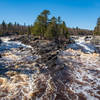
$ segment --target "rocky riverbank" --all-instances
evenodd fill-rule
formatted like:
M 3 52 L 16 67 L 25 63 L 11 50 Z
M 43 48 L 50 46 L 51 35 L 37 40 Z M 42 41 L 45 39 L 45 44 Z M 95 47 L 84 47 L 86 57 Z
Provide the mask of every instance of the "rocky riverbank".
M 4 42 L 0 47 L 1 47 L 0 51 L 1 55 L 0 62 L 1 67 L 0 68 L 0 100 L 52 100 L 99 100 L 100 98 L 100 66 L 99 68 L 100 62 L 100 57 L 98 53 L 86 53 L 81 50 L 83 48 L 76 50 L 73 49 L 75 48 L 66 48 L 68 47 L 66 43 L 62 42 L 45 40 L 41 40 L 37 38 L 32 38 L 30 35 L 29 37 L 23 36 L 18 36 L 17 38 L 13 37 L 8 41 Z

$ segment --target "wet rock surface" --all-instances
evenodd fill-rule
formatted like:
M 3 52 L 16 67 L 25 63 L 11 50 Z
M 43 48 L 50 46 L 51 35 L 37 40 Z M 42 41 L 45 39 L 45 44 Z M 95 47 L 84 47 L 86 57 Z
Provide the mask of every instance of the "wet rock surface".
M 0 38 L 0 43 L 1 45 L 2 41 Z
M 37 38 L 32 38 L 30 35 L 29 37 L 23 36 L 18 36 L 18 37 L 10 39 L 10 41 L 5 41 L 1 46 L 4 49 L 1 49 L 0 53 L 1 57 L 0 58 L 0 100 L 99 100 L 100 98 L 100 66 L 99 68 L 100 62 L 100 58 L 99 54 L 95 53 L 85 53 L 81 50 L 76 50 L 69 48 L 65 49 L 65 48 L 64 44 L 53 41 L 45 40 L 41 40 Z M 3 47 L 7 46 L 4 48 Z

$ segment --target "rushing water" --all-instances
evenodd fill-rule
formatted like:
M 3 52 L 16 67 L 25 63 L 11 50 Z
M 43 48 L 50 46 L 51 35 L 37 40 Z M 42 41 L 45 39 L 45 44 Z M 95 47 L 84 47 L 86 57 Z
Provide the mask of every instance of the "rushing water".
M 34 50 L 35 51 L 31 46 L 28 45 L 25 45 L 20 42 L 16 41 L 8 41 L 11 39 L 7 37 L 3 37 L 5 38 L 1 38 L 2 42 L 0 45 L 0 56 L 1 54 L 0 61 L 0 100 L 28 100 L 32 98 L 33 91 L 36 86 L 34 82 L 35 81 L 34 78 L 35 77 L 37 77 L 35 73 L 39 72 L 38 71 L 38 70 L 35 66 L 35 61 L 41 56 L 34 54 Z M 34 74 L 34 77 L 33 76 Z
M 80 50 L 86 53 L 92 53 L 96 51 L 96 49 L 94 45 L 89 41 L 87 42 L 85 39 L 85 37 L 79 37 L 78 39 L 74 39 L 75 43 L 70 44 L 68 48 L 71 48 L 75 50 L 82 49 Z
M 8 41 L 11 39 L 7 37 L 5 38 L 1 38 L 2 42 L 3 41 L 0 45 L 0 52 L 2 57 L 0 59 L 0 68 L 3 68 L 5 73 L 5 70 L 9 70 L 8 69 L 4 67 L 8 66 L 9 68 L 9 65 L 11 69 L 12 68 L 15 66 L 27 66 L 27 67 L 31 65 L 31 63 L 35 61 L 35 60 L 39 58 L 39 56 L 34 54 L 35 55 L 31 54 L 34 53 L 34 50 L 31 46 L 22 44 L 21 42 L 15 41 Z M 25 73 L 29 72 L 27 70 L 26 69 Z M 2 69 L 0 72 L 1 73 L 3 73 Z M 29 62 L 30 64 L 30 65 L 28 64 Z
M 0 52 L 3 51 L 7 50 L 11 50 L 13 48 L 21 48 L 19 47 L 28 48 L 33 48 L 31 46 L 25 45 L 20 42 L 16 41 L 18 42 L 14 41 L 8 41 L 11 39 L 7 37 L 1 38 L 2 42 L 3 41 L 0 45 Z
M 64 51 L 61 53 L 60 60 L 64 63 L 66 63 L 64 64 L 71 67 L 69 68 L 73 68 L 73 75 L 72 73 L 71 71 L 73 82 L 71 83 L 69 83 L 70 90 L 73 94 L 77 94 L 74 96 L 76 96 L 75 100 L 100 100 L 100 54 L 96 53 L 95 54 L 96 49 L 94 45 L 89 42 L 85 41 L 84 37 L 80 37 L 80 38 L 75 40 L 75 43 L 71 44 L 66 48 L 68 49 Z M 78 98 L 81 97 L 81 99 Z
M 41 56 L 34 54 L 34 48 L 30 47 L 32 46 L 22 44 L 21 42 L 15 41 L 8 41 L 11 39 L 7 38 L 2 38 L 3 43 L 1 44 L 0 45 L 0 56 L 1 54 L 0 61 L 0 100 L 100 100 L 100 55 L 97 53 L 95 53 L 96 47 L 89 42 L 87 43 L 83 37 L 79 37 L 81 38 L 75 40 L 75 43 L 69 45 L 65 51 L 61 51 L 58 56 L 59 64 L 60 62 L 65 65 L 64 69 L 60 68 L 53 76 L 53 79 L 49 73 L 47 74 L 40 73 L 38 69 L 39 69 L 36 65 L 36 60 L 41 57 Z M 59 99 L 60 97 L 62 98 L 64 97 L 68 99 Z M 58 93 L 63 94 L 57 97 Z M 58 65 L 54 67 L 61 67 L 58 63 Z M 44 65 L 41 66 L 43 67 L 48 67 Z M 56 82 L 52 80 L 55 78 Z M 68 80 L 72 80 L 69 83 Z M 54 98 L 58 97 L 57 98 L 57 99 Z

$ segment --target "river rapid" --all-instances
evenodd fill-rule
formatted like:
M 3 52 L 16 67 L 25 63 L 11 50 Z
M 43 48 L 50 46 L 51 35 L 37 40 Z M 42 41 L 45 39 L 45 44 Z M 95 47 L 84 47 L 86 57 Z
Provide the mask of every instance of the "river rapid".
M 41 55 L 34 53 L 36 52 L 34 48 L 29 45 L 26 45 L 18 41 L 8 41 L 11 39 L 8 37 L 4 37 L 0 39 L 3 41 L 0 45 L 0 100 L 100 100 L 100 55 L 99 53 L 95 53 L 96 49 L 94 45 L 89 42 L 85 41 L 84 37 L 79 37 L 81 38 L 75 40 L 75 43 L 68 45 L 67 44 L 66 50 L 60 50 L 58 55 L 57 56 L 57 63 L 54 69 L 54 73 L 51 72 L 48 68 L 44 62 L 41 67 L 47 69 L 48 73 L 41 72 L 38 65 L 36 61 L 41 58 Z M 65 67 L 60 67 L 63 65 Z
M 79 95 L 75 97 L 77 98 L 73 100 L 100 100 L 100 54 L 98 53 L 94 53 L 97 51 L 95 47 L 95 45 L 94 45 L 89 41 L 85 41 L 85 38 L 83 37 L 79 37 L 81 38 L 75 39 L 75 43 L 71 44 L 68 46 L 67 47 L 68 49 L 64 51 L 62 51 L 59 57 L 61 62 L 65 63 L 65 65 L 70 66 L 71 69 L 72 67 L 73 73 L 71 71 L 72 75 L 72 83 L 69 83 L 70 90 L 72 93 L 73 94 L 77 94 Z M 82 99 L 79 99 L 80 98 Z

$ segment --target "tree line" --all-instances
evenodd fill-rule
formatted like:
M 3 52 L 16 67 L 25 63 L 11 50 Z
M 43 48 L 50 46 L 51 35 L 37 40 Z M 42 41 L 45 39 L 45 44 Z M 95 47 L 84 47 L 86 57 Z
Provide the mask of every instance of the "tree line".
M 6 35 L 19 34 L 29 34 L 30 32 L 30 26 L 22 25 L 19 24 L 15 22 L 14 24 L 10 22 L 7 24 L 4 20 L 0 25 L 0 35 L 3 36 L 1 35 Z
M 77 27 L 75 28 L 68 28 L 68 33 L 69 31 L 70 35 L 93 35 L 93 30 L 83 29 L 81 29 Z
M 35 36 L 39 36 L 41 38 L 52 39 L 56 38 L 54 39 L 62 38 L 60 37 L 64 38 L 68 38 L 69 36 L 68 30 L 64 21 L 62 21 L 60 16 L 56 18 L 56 17 L 53 16 L 52 18 L 49 18 L 50 12 L 49 10 L 45 10 L 39 14 L 35 21 L 35 23 L 31 26 L 21 25 L 15 22 L 14 24 L 10 22 L 10 23 L 7 24 L 4 20 L 0 25 L 0 35 L 4 35 L 15 34 L 31 34 Z
M 15 22 L 14 24 L 10 22 L 10 23 L 7 24 L 4 20 L 0 25 L 0 35 L 15 34 L 30 34 L 34 36 L 37 36 L 41 38 L 50 39 L 62 39 L 60 38 L 64 39 L 69 38 L 69 35 L 85 35 L 89 34 L 87 35 L 91 34 L 91 35 L 93 34 L 100 35 L 100 18 L 98 18 L 96 27 L 95 27 L 94 31 L 92 30 L 81 29 L 77 27 L 75 28 L 68 28 L 66 25 L 65 21 L 63 21 L 59 15 L 57 18 L 54 16 L 50 17 L 50 12 L 49 10 L 45 10 L 39 14 L 36 19 L 34 23 L 32 24 L 34 25 L 29 26 L 31 25 L 26 26 L 25 24 L 23 25 L 21 25 Z
M 62 39 L 67 38 L 69 37 L 69 35 L 68 30 L 64 21 L 62 21 L 60 16 L 57 17 L 57 19 L 54 15 L 52 18 L 49 18 L 50 12 L 49 10 L 44 10 L 41 14 L 40 12 L 40 16 L 39 14 L 34 24 L 31 29 L 31 33 L 35 35 L 36 36 L 40 36 L 41 38 L 54 39 L 54 38 L 57 39 L 64 38 Z

